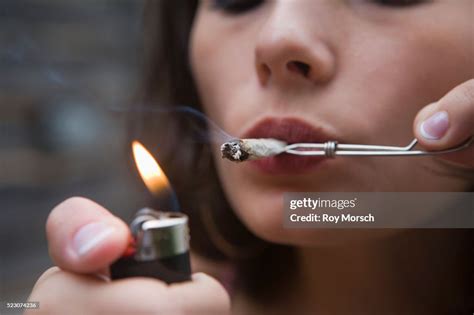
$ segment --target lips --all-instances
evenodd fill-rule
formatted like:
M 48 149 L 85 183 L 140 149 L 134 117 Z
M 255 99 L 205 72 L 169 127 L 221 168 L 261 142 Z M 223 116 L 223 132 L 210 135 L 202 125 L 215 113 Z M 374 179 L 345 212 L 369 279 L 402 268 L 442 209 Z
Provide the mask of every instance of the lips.
M 273 138 L 285 141 L 289 144 L 296 143 L 320 143 L 337 139 L 330 135 L 320 127 L 314 126 L 298 118 L 266 118 L 255 125 L 243 134 L 241 138 Z M 299 174 L 314 168 L 328 159 L 325 157 L 317 156 L 313 157 L 305 156 L 298 156 L 284 153 L 277 156 L 246 162 L 260 171 L 269 174 Z

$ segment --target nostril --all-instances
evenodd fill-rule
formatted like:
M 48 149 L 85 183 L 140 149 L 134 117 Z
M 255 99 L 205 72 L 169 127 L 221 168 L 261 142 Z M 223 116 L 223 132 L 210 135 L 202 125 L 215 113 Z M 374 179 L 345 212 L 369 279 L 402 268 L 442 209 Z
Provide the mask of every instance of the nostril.
M 304 77 L 308 77 L 310 70 L 310 66 L 307 64 L 303 62 L 297 61 L 291 61 L 287 63 L 287 69 L 292 72 L 296 72 L 304 76 Z

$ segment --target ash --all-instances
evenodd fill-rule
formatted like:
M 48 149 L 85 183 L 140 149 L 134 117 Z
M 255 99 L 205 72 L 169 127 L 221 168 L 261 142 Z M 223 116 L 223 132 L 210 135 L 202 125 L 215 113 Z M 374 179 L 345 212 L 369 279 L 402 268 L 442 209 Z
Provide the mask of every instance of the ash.
M 241 162 L 246 160 L 249 158 L 249 154 L 242 148 L 242 144 L 241 140 L 233 140 L 223 144 L 221 147 L 222 158 L 225 158 L 235 162 Z

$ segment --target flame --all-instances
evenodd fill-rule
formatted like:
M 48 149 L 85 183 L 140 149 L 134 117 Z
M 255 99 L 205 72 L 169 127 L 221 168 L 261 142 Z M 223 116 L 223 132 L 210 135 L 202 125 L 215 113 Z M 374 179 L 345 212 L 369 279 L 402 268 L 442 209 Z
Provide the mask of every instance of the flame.
M 157 193 L 170 187 L 169 181 L 159 165 L 153 157 L 145 147 L 141 143 L 137 141 L 132 141 L 132 148 L 135 161 L 139 172 L 145 184 L 149 190 L 153 193 Z

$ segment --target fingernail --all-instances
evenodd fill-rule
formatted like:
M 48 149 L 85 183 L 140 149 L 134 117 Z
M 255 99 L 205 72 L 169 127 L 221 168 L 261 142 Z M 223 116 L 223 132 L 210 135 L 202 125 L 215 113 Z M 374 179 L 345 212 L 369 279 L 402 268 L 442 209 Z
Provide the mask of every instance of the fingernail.
M 109 226 L 102 222 L 94 222 L 86 225 L 80 228 L 73 237 L 72 244 L 74 251 L 80 256 L 82 256 L 101 243 L 113 232 L 113 227 Z
M 419 128 L 421 135 L 425 138 L 429 140 L 437 140 L 442 138 L 445 134 L 448 129 L 449 125 L 449 119 L 447 111 L 442 111 L 436 113 L 426 120 L 422 122 Z

